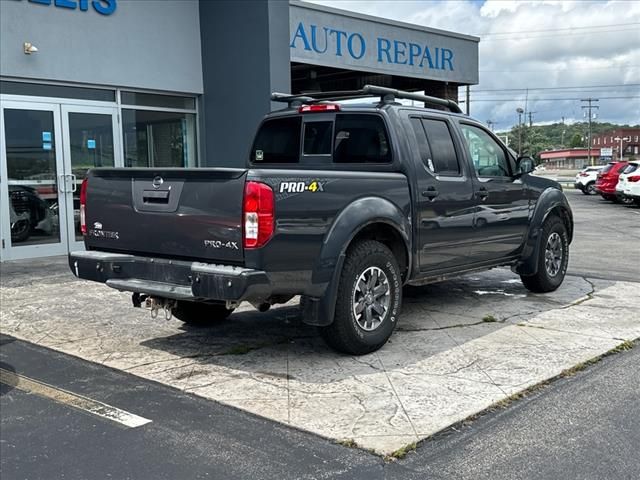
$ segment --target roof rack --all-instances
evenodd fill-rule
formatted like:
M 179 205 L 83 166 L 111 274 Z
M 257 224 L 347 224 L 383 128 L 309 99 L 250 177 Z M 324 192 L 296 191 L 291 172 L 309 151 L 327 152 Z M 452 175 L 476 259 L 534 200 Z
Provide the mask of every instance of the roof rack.
M 408 99 L 420 101 L 429 104 L 447 108 L 450 111 L 456 113 L 463 113 L 458 104 L 452 101 L 426 95 L 373 85 L 365 85 L 361 90 L 325 92 L 318 92 L 310 94 L 304 94 L 294 95 L 274 92 L 271 96 L 271 101 L 287 103 L 290 108 L 300 107 L 303 104 L 308 104 L 317 103 L 329 100 L 342 100 L 380 96 L 381 103 L 394 103 L 396 99 Z

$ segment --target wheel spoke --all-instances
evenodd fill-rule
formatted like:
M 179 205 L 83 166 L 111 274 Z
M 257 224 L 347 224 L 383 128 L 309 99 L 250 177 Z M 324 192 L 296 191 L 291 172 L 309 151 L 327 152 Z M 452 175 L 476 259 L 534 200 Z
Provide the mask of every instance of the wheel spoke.
M 384 315 L 385 311 L 385 307 L 379 303 L 375 303 L 372 305 L 372 309 L 381 317 Z
M 367 306 L 365 310 L 365 316 L 366 322 L 367 324 L 371 324 L 373 320 L 372 308 L 371 306 Z
M 378 279 L 378 270 L 376 269 L 374 269 L 372 273 L 369 281 L 368 286 L 371 289 L 373 289 L 377 283 Z
M 364 299 L 362 299 L 354 305 L 354 311 L 356 315 L 360 315 L 364 309 L 365 307 L 365 303 Z
M 375 299 L 376 299 L 385 294 L 389 291 L 389 289 L 388 284 L 384 283 L 384 284 L 379 285 L 373 289 L 373 294 Z

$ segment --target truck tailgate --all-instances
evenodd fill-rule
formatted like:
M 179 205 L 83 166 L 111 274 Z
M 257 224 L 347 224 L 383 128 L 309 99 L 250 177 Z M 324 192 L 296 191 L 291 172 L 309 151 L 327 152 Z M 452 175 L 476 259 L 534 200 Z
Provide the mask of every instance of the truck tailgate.
M 88 249 L 128 252 L 132 254 L 167 257 L 236 264 L 241 264 L 243 260 L 242 233 L 242 209 L 246 170 L 221 168 L 201 169 L 117 169 L 92 169 L 88 177 L 86 205 L 86 218 L 87 232 L 85 244 Z

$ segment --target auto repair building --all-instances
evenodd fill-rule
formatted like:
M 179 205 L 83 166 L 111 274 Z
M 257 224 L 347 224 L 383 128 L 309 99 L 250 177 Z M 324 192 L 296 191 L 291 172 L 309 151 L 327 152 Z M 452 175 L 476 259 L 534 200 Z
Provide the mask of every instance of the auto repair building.
M 78 187 L 88 168 L 100 166 L 155 167 L 244 166 L 251 139 L 263 114 L 282 105 L 270 104 L 270 92 L 305 92 L 354 89 L 370 84 L 417 91 L 457 101 L 458 87 L 478 83 L 478 38 L 295 1 L 131 0 L 0 0 L 0 229 L 1 237 L 0 260 L 59 255 L 83 247 L 78 229 Z

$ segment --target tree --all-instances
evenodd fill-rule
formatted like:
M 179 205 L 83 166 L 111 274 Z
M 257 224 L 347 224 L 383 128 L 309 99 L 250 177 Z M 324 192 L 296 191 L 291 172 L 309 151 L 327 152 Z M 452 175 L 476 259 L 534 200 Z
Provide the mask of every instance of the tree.
M 571 139 L 569 144 L 570 148 L 578 148 L 583 147 L 583 144 L 582 137 L 579 133 L 575 133 Z

